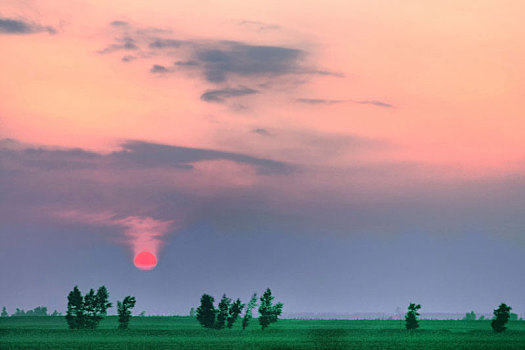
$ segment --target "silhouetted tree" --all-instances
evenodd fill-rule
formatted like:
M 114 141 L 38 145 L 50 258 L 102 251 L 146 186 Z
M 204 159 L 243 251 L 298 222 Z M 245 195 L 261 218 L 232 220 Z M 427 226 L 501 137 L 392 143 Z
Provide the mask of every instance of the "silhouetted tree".
M 491 325 L 494 331 L 498 333 L 505 331 L 506 329 L 505 325 L 508 321 L 510 317 L 510 311 L 512 308 L 504 303 L 503 303 L 497 308 L 499 309 L 494 310 L 494 314 L 495 318 L 492 320 Z
M 485 316 L 481 315 L 478 319 L 478 320 L 483 321 L 485 318 Z
M 273 306 L 273 301 L 274 297 L 273 297 L 270 289 L 268 288 L 260 299 L 261 303 L 258 310 L 260 315 L 258 319 L 261 326 L 263 330 L 272 323 L 276 322 L 278 319 L 278 317 L 282 312 L 283 303 L 278 303 Z
M 244 330 L 249 324 L 249 323 L 253 316 L 252 315 L 252 311 L 257 305 L 257 295 L 258 294 L 254 293 L 247 306 L 247 308 L 242 320 L 242 329 Z
M 230 330 L 231 329 L 233 325 L 239 317 L 239 316 L 242 311 L 244 307 L 244 304 L 242 304 L 240 299 L 239 298 L 230 306 L 227 321 L 227 326 Z
M 231 303 L 231 299 L 227 298 L 225 294 L 224 293 L 218 305 L 218 310 L 217 317 L 215 323 L 215 328 L 217 329 L 221 329 L 225 327 L 225 323 L 228 318 L 229 314 L 229 311 Z
M 201 296 L 201 303 L 197 310 L 197 319 L 202 326 L 206 328 L 213 328 L 215 321 L 216 311 L 213 304 L 214 302 L 214 298 L 206 293 Z
M 61 316 L 61 313 L 56 310 L 54 310 L 52 314 L 49 316 Z
M 193 306 L 190 310 L 189 315 L 191 318 L 195 318 L 196 314 L 195 308 Z
M 2 309 L 2 311 L 0 315 L 0 317 L 9 317 L 8 313 L 7 312 L 5 305 Z
M 135 305 L 136 301 L 135 297 L 130 296 L 126 296 L 123 300 L 122 302 L 118 301 L 117 302 L 118 315 L 119 325 L 118 329 L 128 329 L 130 319 L 132 316 L 131 310 Z
M 416 311 L 421 308 L 421 305 L 412 303 L 411 302 L 408 308 L 408 311 L 405 317 L 406 325 L 406 329 L 409 330 L 415 329 L 419 327 L 418 320 L 417 318 L 420 314 Z
M 77 329 L 84 328 L 85 322 L 84 300 L 80 291 L 76 285 L 73 290 L 69 293 L 68 298 L 67 312 L 65 317 L 67 322 L 70 329 Z

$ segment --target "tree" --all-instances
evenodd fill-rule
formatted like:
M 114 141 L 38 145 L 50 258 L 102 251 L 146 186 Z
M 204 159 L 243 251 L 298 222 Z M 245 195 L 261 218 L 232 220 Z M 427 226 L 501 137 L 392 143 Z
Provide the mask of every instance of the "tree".
M 196 316 L 196 312 L 194 307 L 191 307 L 189 314 L 189 315 L 191 318 L 195 318 Z
M 7 312 L 5 305 L 2 309 L 0 316 L 0 317 L 4 318 L 5 317 L 9 317 L 8 313 Z
M 417 317 L 420 315 L 417 311 L 417 310 L 421 309 L 421 305 L 419 304 L 410 303 L 407 314 L 405 315 L 406 327 L 407 330 L 410 330 L 418 328 L 419 326 Z
M 231 329 L 233 325 L 237 320 L 245 305 L 240 302 L 242 301 L 238 298 L 231 306 L 229 310 L 229 314 L 227 320 L 227 326 L 230 330 Z
M 108 300 L 109 298 L 109 294 L 106 287 L 103 284 L 97 291 L 95 300 L 96 306 L 96 312 L 102 316 L 106 316 L 107 314 L 107 309 L 112 307 L 112 302 L 111 304 Z
M 213 328 L 215 321 L 216 311 L 213 304 L 214 302 L 214 298 L 206 293 L 201 296 L 201 303 L 197 310 L 197 319 L 202 326 L 206 328 Z
M 267 327 L 272 323 L 276 322 L 278 319 L 278 317 L 282 312 L 283 303 L 278 303 L 273 306 L 273 301 L 274 297 L 273 297 L 270 289 L 268 288 L 260 299 L 261 303 L 258 310 L 260 315 L 258 319 L 261 326 L 263 330 Z
M 254 293 L 247 306 L 247 308 L 242 320 L 242 329 L 245 330 L 253 316 L 252 315 L 252 311 L 257 305 L 257 295 L 258 294 Z
M 84 301 L 81 292 L 76 285 L 73 290 L 69 293 L 68 298 L 68 303 L 67 307 L 66 320 L 70 329 L 77 329 L 84 328 L 85 320 Z
M 504 303 L 503 303 L 497 308 L 499 309 L 494 310 L 494 314 L 495 318 L 492 320 L 491 325 L 493 329 L 496 333 L 499 333 L 505 331 L 506 329 L 505 325 L 508 321 L 510 317 L 510 311 L 512 308 Z
M 218 306 L 218 309 L 217 318 L 215 322 L 215 328 L 217 329 L 221 329 L 225 327 L 225 323 L 228 318 L 231 304 L 231 299 L 227 298 L 225 294 L 223 294 L 223 295 L 220 302 Z
M 128 329 L 129 322 L 131 317 L 132 317 L 131 309 L 135 306 L 136 301 L 135 297 L 130 296 L 126 296 L 123 300 L 122 302 L 118 301 L 117 302 L 118 315 L 119 325 L 118 329 Z

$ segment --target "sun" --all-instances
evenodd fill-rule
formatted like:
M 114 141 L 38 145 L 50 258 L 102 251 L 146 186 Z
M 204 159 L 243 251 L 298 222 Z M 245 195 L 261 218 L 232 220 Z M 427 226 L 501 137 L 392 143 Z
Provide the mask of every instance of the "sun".
M 142 251 L 135 256 L 134 260 L 134 264 L 138 269 L 143 270 L 152 270 L 157 264 L 157 259 L 155 255 L 150 252 L 146 251 Z

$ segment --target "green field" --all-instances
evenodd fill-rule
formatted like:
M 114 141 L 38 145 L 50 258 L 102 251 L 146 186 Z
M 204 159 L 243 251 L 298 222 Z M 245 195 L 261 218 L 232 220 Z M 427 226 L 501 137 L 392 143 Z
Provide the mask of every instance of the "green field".
M 249 328 L 243 332 L 238 324 L 231 330 L 213 330 L 203 329 L 196 320 L 188 317 L 136 317 L 131 320 L 130 329 L 126 331 L 116 330 L 118 323 L 116 317 L 107 317 L 95 331 L 80 330 L 68 330 L 64 317 L 11 317 L 0 319 L 0 349 L 525 349 L 525 321 L 515 321 L 509 322 L 507 331 L 501 334 L 493 334 L 489 321 L 422 320 L 417 331 L 406 331 L 402 320 L 281 320 L 262 332 L 255 318 Z

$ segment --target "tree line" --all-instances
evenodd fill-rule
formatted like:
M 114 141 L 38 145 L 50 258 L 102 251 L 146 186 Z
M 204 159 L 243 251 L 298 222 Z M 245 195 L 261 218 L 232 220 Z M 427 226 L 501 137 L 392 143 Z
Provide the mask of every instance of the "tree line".
M 239 298 L 233 302 L 224 293 L 216 309 L 214 306 L 214 299 L 211 295 L 205 294 L 201 295 L 200 305 L 196 311 L 196 318 L 203 327 L 213 329 L 217 329 L 232 328 L 235 323 L 239 318 L 246 305 L 246 310 L 242 319 L 242 329 L 245 330 L 253 317 L 252 310 L 257 307 L 257 294 L 254 293 L 247 305 L 243 304 Z M 282 312 L 283 304 L 279 302 L 275 304 L 273 303 L 274 297 L 268 287 L 260 298 L 260 302 L 258 310 L 259 314 L 258 321 L 263 330 L 271 324 L 277 321 Z
M 498 308 L 493 311 L 494 317 L 491 322 L 491 326 L 496 333 L 500 333 L 506 330 L 506 323 L 511 319 L 517 320 L 517 314 L 510 313 L 512 308 L 504 303 L 501 303 Z M 408 311 L 405 316 L 405 326 L 407 330 L 413 330 L 418 328 L 419 326 L 418 318 L 419 314 L 418 310 L 422 308 L 420 304 L 409 303 Z M 466 313 L 464 320 L 475 320 L 476 318 L 475 314 L 473 311 L 470 313 Z
M 13 316 L 11 317 L 33 316 L 61 316 L 61 313 L 56 310 L 53 313 L 49 314 L 48 313 L 47 307 L 43 306 L 39 306 L 27 311 L 23 310 L 25 309 L 16 308 L 15 312 L 13 314 L 9 315 L 6 308 L 5 305 L 0 313 L 0 317 L 8 317 Z

